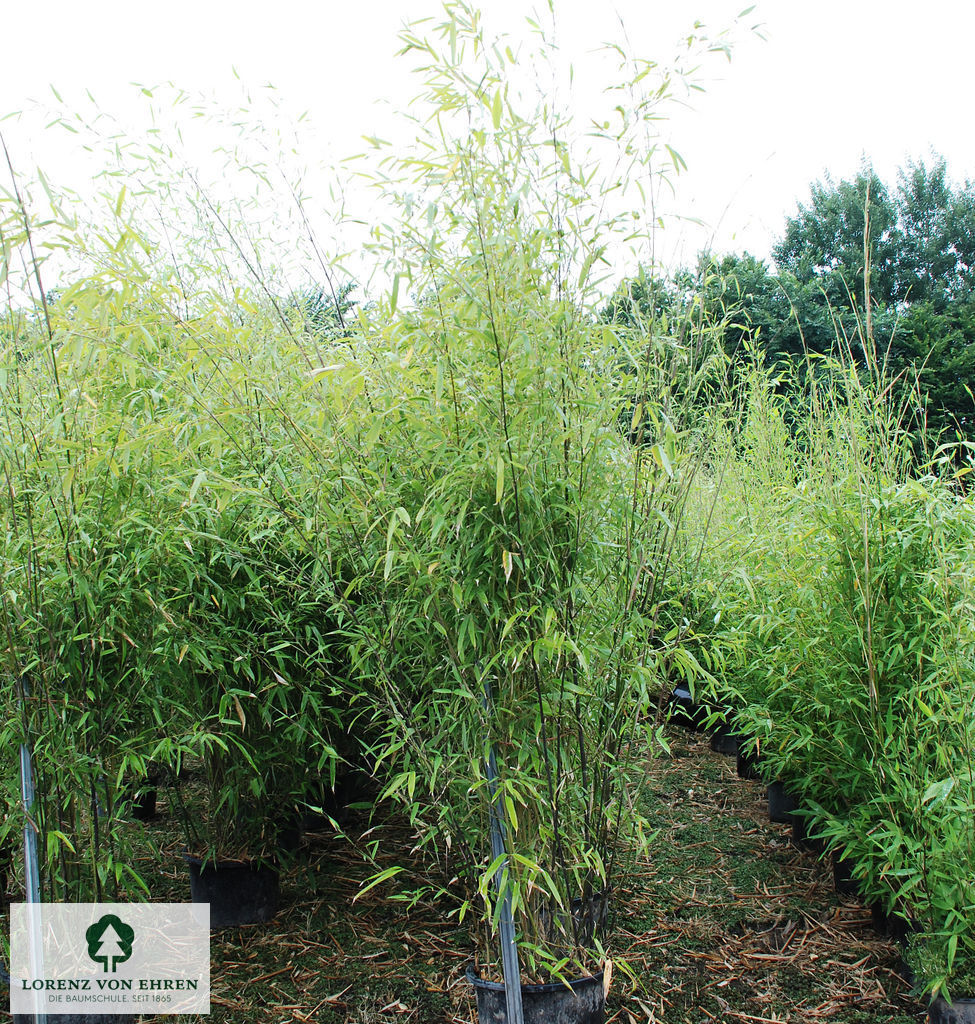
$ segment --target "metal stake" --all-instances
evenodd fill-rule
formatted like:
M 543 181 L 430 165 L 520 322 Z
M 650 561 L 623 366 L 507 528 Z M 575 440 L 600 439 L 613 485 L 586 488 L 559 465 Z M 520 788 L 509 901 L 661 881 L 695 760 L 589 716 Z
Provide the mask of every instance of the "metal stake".
M 502 879 L 507 863 L 506 859 L 499 864 L 493 879 L 496 892 L 501 896 L 500 933 L 503 973 L 507 1010 L 508 1024 L 524 1024 L 519 961 L 517 944 L 511 906 L 511 888 L 510 875 L 502 890 Z M 490 796 L 490 832 L 492 859 L 497 859 L 506 855 L 505 828 L 502 805 L 499 801 L 497 764 L 494 749 L 489 736 L 487 744 L 486 771 Z M 485 677 L 482 698 L 482 703 L 489 723 L 492 718 L 493 705 L 489 681 Z
M 40 896 L 39 861 L 36 832 L 31 821 L 31 813 L 35 799 L 35 793 L 32 764 L 26 740 L 20 747 L 20 767 L 21 795 L 25 817 L 23 840 L 25 877 L 28 912 L 29 962 L 35 977 L 43 976 L 43 951 L 39 912 Z M 34 1015 L 35 1024 L 46 1024 L 48 1015 L 41 1009 L 36 1009 Z M 27 684 L 22 681 L 20 698 L 23 705 L 27 694 Z M 41 1003 L 39 993 L 35 998 L 35 1006 L 39 1007 Z

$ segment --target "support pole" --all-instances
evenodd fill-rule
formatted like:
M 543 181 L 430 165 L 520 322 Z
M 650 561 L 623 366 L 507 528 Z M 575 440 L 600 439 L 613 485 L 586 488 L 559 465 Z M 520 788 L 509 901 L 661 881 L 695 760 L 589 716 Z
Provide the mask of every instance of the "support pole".
M 499 864 L 493 879 L 496 892 L 501 899 L 500 930 L 503 975 L 507 1008 L 507 1017 L 509 1024 L 524 1024 L 520 972 L 517 944 L 511 906 L 511 887 L 510 876 L 502 881 L 508 864 L 506 859 Z M 486 769 L 490 798 L 490 832 L 492 860 L 506 856 L 505 829 L 503 806 L 498 789 L 498 773 L 494 749 L 488 732 L 487 740 Z M 488 723 L 492 720 L 493 704 L 489 681 L 485 677 L 483 686 L 482 703 Z
M 24 866 L 28 921 L 29 963 L 35 977 L 43 976 L 43 951 L 40 914 L 40 888 L 37 834 L 32 822 L 35 797 L 34 779 L 30 753 L 26 737 L 20 748 L 20 770 L 21 796 L 25 818 L 23 838 Z M 47 1016 L 41 1007 L 41 999 L 39 993 L 35 998 L 34 1021 L 38 1024 L 47 1024 Z M 26 683 L 22 681 L 20 698 L 22 706 L 26 703 L 27 691 Z

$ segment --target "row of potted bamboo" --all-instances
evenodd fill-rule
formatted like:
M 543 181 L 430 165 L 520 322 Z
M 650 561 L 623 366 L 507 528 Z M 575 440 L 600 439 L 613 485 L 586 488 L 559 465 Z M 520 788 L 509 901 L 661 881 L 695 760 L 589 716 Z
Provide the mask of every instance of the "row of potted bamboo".
M 907 962 L 934 1020 L 970 1020 L 975 992 L 975 938 L 971 923 L 971 881 L 975 855 L 971 631 L 973 510 L 966 486 L 967 452 L 952 446 L 924 453 L 922 432 L 905 430 L 910 403 L 895 404 L 896 384 L 837 363 L 810 365 L 807 378 L 786 396 L 759 372 L 752 384 L 758 391 L 738 438 L 745 452 L 718 501 L 710 543 L 734 564 L 719 592 L 698 594 L 710 606 L 711 638 L 727 655 L 716 699 L 733 710 L 733 732 L 746 739 L 745 754 L 761 753 L 764 778 L 786 785 L 806 835 L 825 844 L 837 868 L 904 942 Z

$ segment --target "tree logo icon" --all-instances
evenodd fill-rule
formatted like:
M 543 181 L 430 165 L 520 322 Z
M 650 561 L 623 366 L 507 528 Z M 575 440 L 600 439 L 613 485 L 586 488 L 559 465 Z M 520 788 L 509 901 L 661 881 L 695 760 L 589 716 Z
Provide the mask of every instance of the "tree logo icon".
M 103 963 L 103 971 L 114 973 L 118 964 L 129 959 L 132 953 L 132 945 L 135 931 L 114 914 L 106 914 L 88 928 L 86 932 L 88 956 L 97 963 Z

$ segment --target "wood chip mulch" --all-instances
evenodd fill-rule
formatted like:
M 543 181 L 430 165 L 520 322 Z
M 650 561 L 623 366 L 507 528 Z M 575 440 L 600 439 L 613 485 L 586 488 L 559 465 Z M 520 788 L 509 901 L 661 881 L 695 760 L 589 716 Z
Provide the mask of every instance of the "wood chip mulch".
M 674 728 L 671 755 L 649 758 L 644 810 L 659 829 L 651 851 L 614 896 L 609 947 L 615 953 L 607 1024 L 790 1024 L 826 1021 L 836 1024 L 917 1024 L 926 1018 L 902 974 L 898 947 L 872 928 L 870 913 L 853 898 L 835 895 L 830 865 L 791 844 L 789 827 L 768 822 L 763 785 L 738 779 L 734 761 L 711 751 L 705 739 Z M 282 877 L 282 907 L 274 923 L 214 933 L 212 945 L 212 1001 L 211 1024 L 470 1024 L 477 1018 L 464 972 L 473 951 L 468 932 L 440 907 L 395 901 L 395 880 L 357 896 L 370 871 L 349 843 L 326 828 L 305 833 L 299 855 Z M 182 837 L 174 827 L 163 791 L 158 821 L 145 826 L 145 836 L 162 850 L 163 871 L 146 862 L 154 900 L 188 900 L 188 875 L 181 859 Z M 344 826 L 353 839 L 378 826 L 388 842 L 383 863 L 416 863 L 408 830 L 392 816 L 380 826 L 359 811 Z

